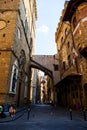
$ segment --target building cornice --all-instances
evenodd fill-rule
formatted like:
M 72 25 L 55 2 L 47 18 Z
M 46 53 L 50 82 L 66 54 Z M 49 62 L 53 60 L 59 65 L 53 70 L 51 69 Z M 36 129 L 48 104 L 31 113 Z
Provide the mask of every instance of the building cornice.
M 79 5 L 84 2 L 87 2 L 87 0 L 70 0 L 68 3 L 65 13 L 63 19 L 63 21 L 71 21 L 71 19 L 74 13 Z

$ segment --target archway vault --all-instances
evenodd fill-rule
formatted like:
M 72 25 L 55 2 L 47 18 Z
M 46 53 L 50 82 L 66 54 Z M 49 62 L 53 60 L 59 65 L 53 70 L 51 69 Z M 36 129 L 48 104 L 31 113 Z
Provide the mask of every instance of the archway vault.
M 56 54 L 54 55 L 33 55 L 30 60 L 31 60 L 30 66 L 31 68 L 35 68 L 40 70 L 44 72 L 52 78 L 54 85 L 59 82 L 60 77 L 59 68 L 59 62 L 58 55 Z
M 48 75 L 53 79 L 53 75 L 52 71 L 43 66 L 32 59 L 31 58 L 31 63 L 30 67 L 33 68 L 39 69 L 40 70 L 44 72 Z

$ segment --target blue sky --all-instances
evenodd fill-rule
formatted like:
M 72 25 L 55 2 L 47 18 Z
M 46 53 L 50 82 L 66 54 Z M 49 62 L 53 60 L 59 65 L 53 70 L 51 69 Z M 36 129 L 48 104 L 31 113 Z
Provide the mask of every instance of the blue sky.
M 58 25 L 59 20 L 62 12 L 62 10 L 64 7 L 65 0 L 37 0 L 37 15 L 38 19 L 37 17 L 36 28 L 36 32 L 35 47 L 35 54 L 42 55 L 53 55 L 57 53 L 56 50 L 55 35 L 56 29 Z

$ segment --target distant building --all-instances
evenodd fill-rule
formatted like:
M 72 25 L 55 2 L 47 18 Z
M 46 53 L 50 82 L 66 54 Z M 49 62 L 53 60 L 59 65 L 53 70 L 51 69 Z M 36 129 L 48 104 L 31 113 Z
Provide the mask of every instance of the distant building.
M 32 55 L 34 51 L 33 46 L 34 48 L 35 29 L 35 23 L 37 18 L 36 7 L 36 0 L 29 1 L 23 0 L 0 0 L 0 104 L 8 103 L 9 104 L 13 103 L 19 106 L 20 105 L 25 103 L 28 98 L 29 100 L 29 89 L 30 71 L 29 67 L 30 65 L 30 58 Z
M 30 91 L 31 92 L 30 95 L 30 99 L 34 105 L 35 104 L 37 103 L 37 96 L 38 84 L 39 70 L 37 69 L 33 69 L 32 77 L 31 80 L 32 78 L 31 82 Z
M 57 83 L 59 84 L 56 84 L 57 92 L 57 102 L 62 105 L 67 106 L 71 105 L 71 106 L 75 107 L 79 107 L 79 108 L 83 106 L 87 108 L 87 2 L 86 0 L 80 1 L 82 0 L 71 0 L 67 2 L 66 2 L 64 6 L 64 10 L 62 11 L 62 15 L 59 22 L 58 27 L 55 34 L 56 43 L 60 59 L 60 82 Z
M 55 88 L 53 82 L 51 78 L 47 75 L 47 95 L 46 99 L 48 103 L 53 102 L 51 101 L 56 101 L 57 100 Z

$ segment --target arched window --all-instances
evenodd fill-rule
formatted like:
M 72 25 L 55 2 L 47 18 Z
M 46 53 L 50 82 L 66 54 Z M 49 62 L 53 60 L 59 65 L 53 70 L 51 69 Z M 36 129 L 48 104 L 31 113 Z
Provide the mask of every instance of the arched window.
M 68 48 L 70 48 L 70 42 L 67 43 Z
M 67 36 L 69 32 L 68 33 L 68 28 L 66 28 L 65 31 L 65 36 Z
M 64 38 L 62 36 L 61 41 L 62 45 L 64 42 Z
M 71 56 L 69 54 L 68 59 L 68 64 L 70 67 L 72 63 L 71 59 Z
M 73 19 L 73 24 L 74 30 L 77 25 L 77 21 L 75 16 Z
M 9 92 L 12 93 L 16 94 L 16 89 L 17 83 L 18 71 L 18 64 L 17 60 L 16 60 L 13 65 L 12 69 L 11 80 L 10 84 L 10 88 Z

